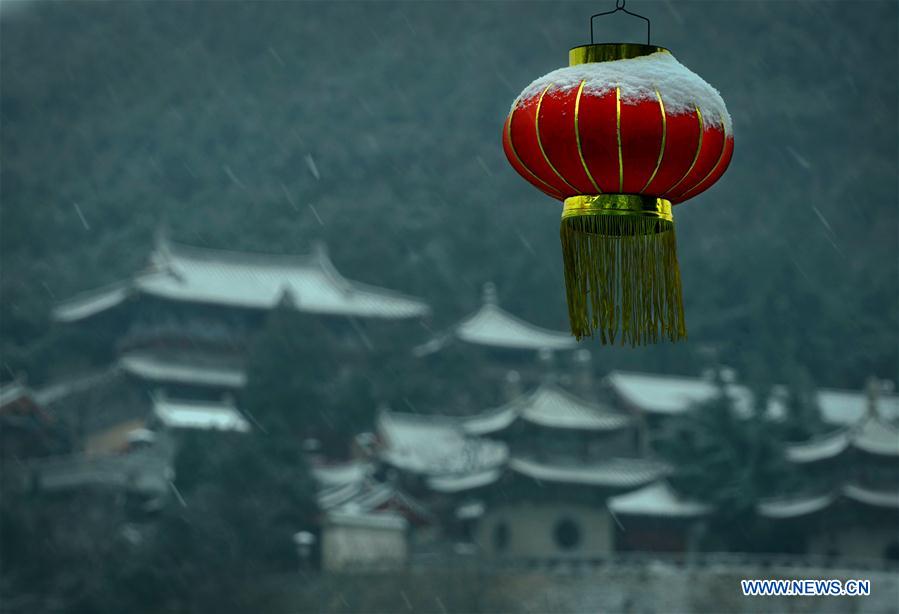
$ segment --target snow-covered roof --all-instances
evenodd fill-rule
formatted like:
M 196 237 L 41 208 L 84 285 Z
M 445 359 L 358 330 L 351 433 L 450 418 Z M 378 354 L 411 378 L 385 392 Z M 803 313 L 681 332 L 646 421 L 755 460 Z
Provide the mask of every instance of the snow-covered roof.
M 853 434 L 852 444 L 855 448 L 871 454 L 899 457 L 899 430 L 878 417 L 874 417 L 864 420 Z
M 243 370 L 235 368 L 203 363 L 182 358 L 168 357 L 146 353 L 129 353 L 120 358 L 119 364 L 124 371 L 138 378 L 154 382 L 159 382 L 238 389 L 246 385 L 246 376 Z
M 568 333 L 545 329 L 520 319 L 507 312 L 495 304 L 483 304 L 479 310 L 455 326 L 454 331 L 455 337 L 462 341 L 478 345 L 525 350 L 549 349 L 554 350 L 566 350 L 576 348 L 576 340 Z
M 718 392 L 717 385 L 709 379 L 617 371 L 613 371 L 607 376 L 606 380 L 617 394 L 627 402 L 648 413 L 662 415 L 673 415 L 685 413 L 692 405 L 712 399 Z M 734 400 L 738 412 L 748 413 L 752 406 L 751 394 L 744 387 L 728 384 L 727 390 Z
M 620 488 L 635 488 L 657 480 L 668 472 L 668 468 L 661 464 L 647 459 L 625 458 L 615 458 L 592 463 L 582 463 L 575 465 L 558 465 L 514 456 L 509 461 L 508 465 L 511 470 L 520 474 L 540 481 Z
M 624 515 L 675 517 L 696 517 L 704 515 L 711 511 L 711 506 L 695 501 L 685 499 L 678 495 L 664 479 L 634 491 L 612 497 L 607 500 L 607 505 L 613 513 Z
M 886 492 L 872 489 L 856 484 L 846 484 L 843 489 L 843 493 L 846 497 L 855 501 L 877 507 L 899 509 L 899 489 Z
M 359 482 L 370 476 L 373 471 L 373 467 L 371 463 L 367 461 L 352 461 L 344 463 L 327 465 L 318 465 L 312 467 L 312 475 L 319 484 L 325 487 L 335 486 L 349 484 Z
M 513 402 L 481 413 L 476 415 L 461 419 L 462 428 L 468 433 L 472 435 L 485 435 L 501 431 L 509 427 L 519 417 L 519 408 L 517 404 Z
M 586 401 L 552 384 L 544 383 L 534 391 L 510 402 L 503 406 L 463 420 L 463 427 L 467 433 L 482 435 L 501 431 L 519 419 L 541 426 L 551 428 L 602 431 L 616 430 L 632 424 L 633 418 L 597 403 Z
M 847 390 L 818 389 L 818 402 L 823 420 L 830 424 L 847 426 L 856 424 L 868 414 L 869 401 L 867 393 Z M 899 420 L 899 395 L 891 394 L 881 394 L 877 400 L 877 410 L 880 416 L 886 420 L 891 421 Z
M 714 397 L 718 390 L 714 382 L 705 378 L 613 371 L 607 376 L 606 381 L 623 400 L 650 414 L 665 415 L 675 415 L 685 413 L 695 403 L 706 401 Z M 848 426 L 856 424 L 867 414 L 868 399 L 866 393 L 831 389 L 818 389 L 817 398 L 823 421 L 836 426 Z M 737 412 L 748 415 L 751 411 L 753 400 L 751 391 L 743 385 L 727 384 L 727 390 L 734 400 Z M 878 413 L 888 421 L 899 420 L 899 395 L 885 395 L 878 397 Z M 780 418 L 786 413 L 783 404 L 784 387 L 780 386 L 768 404 L 767 413 L 771 418 Z
M 429 510 L 421 503 L 391 483 L 376 481 L 367 475 L 360 479 L 339 484 L 325 484 L 319 480 L 320 489 L 316 497 L 321 510 L 354 513 L 366 513 L 403 510 L 420 519 L 427 519 L 431 517 Z
M 837 497 L 832 494 L 828 494 L 775 499 L 771 499 L 759 502 L 756 507 L 757 512 L 762 516 L 774 519 L 781 519 L 798 517 L 808 515 L 827 508 L 836 501 Z
M 483 290 L 482 305 L 480 309 L 455 325 L 448 331 L 415 348 L 413 352 L 416 356 L 424 356 L 439 351 L 453 339 L 472 344 L 497 348 L 534 351 L 545 350 L 567 350 L 576 348 L 577 342 L 569 333 L 546 329 L 522 320 L 499 307 L 496 289 L 493 283 L 486 283 Z
M 808 463 L 835 457 L 851 446 L 870 454 L 899 457 L 899 429 L 883 420 L 878 416 L 863 419 L 856 427 L 845 429 L 801 443 L 788 444 L 784 447 L 787 460 L 798 463 Z
M 447 493 L 454 493 L 477 488 L 495 483 L 502 475 L 503 471 L 499 468 L 484 471 L 461 474 L 428 477 L 427 484 L 430 489 L 438 492 Z
M 381 441 L 380 455 L 382 460 L 400 469 L 430 476 L 467 474 L 497 467 L 507 459 L 508 451 L 505 444 L 466 435 L 457 421 L 450 418 L 402 413 L 383 410 L 378 416 L 377 431 Z
M 325 510 L 335 509 L 348 502 L 361 493 L 365 488 L 365 480 L 333 485 L 321 485 L 322 487 L 317 494 L 317 501 L 320 509 Z
M 58 304 L 53 310 L 53 317 L 59 322 L 72 322 L 88 318 L 96 314 L 112 308 L 122 303 L 133 294 L 133 287 L 130 281 L 122 281 L 82 293 Z
M 818 437 L 805 442 L 787 444 L 784 449 L 787 460 L 797 463 L 809 463 L 836 457 L 848 448 L 852 433 L 848 430 L 842 430 L 837 432 Z
M 250 424 L 232 404 L 192 400 L 178 400 L 155 397 L 153 410 L 155 415 L 165 427 L 176 429 L 192 429 L 249 432 Z
M 222 305 L 252 309 L 270 309 L 276 306 L 286 294 L 295 302 L 299 310 L 314 313 L 390 319 L 420 317 L 428 314 L 431 309 L 422 301 L 388 290 L 345 279 L 335 268 L 323 245 L 319 244 L 310 256 L 272 255 L 216 250 L 173 244 L 161 239 L 151 256 L 151 270 L 128 281 L 64 302 L 53 313 L 58 320 L 71 321 L 82 319 L 119 304 L 131 293 L 136 292 L 170 300 Z

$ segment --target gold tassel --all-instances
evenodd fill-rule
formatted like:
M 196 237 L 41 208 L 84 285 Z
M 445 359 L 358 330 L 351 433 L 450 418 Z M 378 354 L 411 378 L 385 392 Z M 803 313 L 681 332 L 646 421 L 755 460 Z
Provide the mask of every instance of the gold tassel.
M 620 336 L 621 344 L 629 343 L 634 346 L 658 342 L 660 338 L 668 338 L 673 342 L 686 337 L 674 225 L 669 212 L 667 218 L 622 211 L 593 212 L 583 215 L 566 211 L 561 222 L 561 236 L 568 307 L 572 334 L 579 340 L 597 334 L 602 344 L 613 344 Z

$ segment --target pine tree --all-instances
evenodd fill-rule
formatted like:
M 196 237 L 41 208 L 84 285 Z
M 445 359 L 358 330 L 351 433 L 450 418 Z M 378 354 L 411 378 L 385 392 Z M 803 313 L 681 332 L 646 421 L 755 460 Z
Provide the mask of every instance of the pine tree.
M 364 364 L 349 365 L 343 350 L 320 319 L 298 311 L 289 299 L 285 299 L 270 315 L 264 327 L 251 347 L 248 369 L 248 382 L 242 398 L 242 406 L 263 431 L 271 433 L 277 431 L 289 433 L 298 444 L 308 438 L 319 440 L 326 453 L 335 456 L 345 455 L 352 436 L 371 427 L 376 403 Z
M 787 441 L 803 441 L 820 434 L 827 429 L 822 418 L 814 383 L 808 371 L 803 368 L 795 368 L 791 373 L 784 405 L 785 411 L 784 419 L 781 425 L 783 438 Z
M 757 535 L 755 507 L 760 500 L 779 494 L 791 481 L 791 467 L 785 460 L 780 442 L 773 434 L 773 427 L 762 412 L 753 411 L 746 415 L 737 411 L 735 400 L 720 377 L 717 382 L 717 394 L 708 401 L 697 404 L 682 417 L 669 424 L 658 441 L 659 451 L 675 466 L 671 484 L 683 495 L 711 504 L 715 510 L 712 523 L 728 546 L 736 550 L 752 550 L 763 546 Z

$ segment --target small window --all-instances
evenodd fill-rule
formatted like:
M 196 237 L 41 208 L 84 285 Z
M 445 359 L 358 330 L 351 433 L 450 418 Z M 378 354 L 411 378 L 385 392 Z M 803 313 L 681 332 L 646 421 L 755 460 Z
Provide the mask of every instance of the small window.
M 580 545 L 582 537 L 580 528 L 576 522 L 569 518 L 564 518 L 556 523 L 554 530 L 554 538 L 557 545 L 564 550 L 570 550 Z
M 505 521 L 500 521 L 493 527 L 493 543 L 495 551 L 502 552 L 508 548 L 510 533 L 508 525 Z

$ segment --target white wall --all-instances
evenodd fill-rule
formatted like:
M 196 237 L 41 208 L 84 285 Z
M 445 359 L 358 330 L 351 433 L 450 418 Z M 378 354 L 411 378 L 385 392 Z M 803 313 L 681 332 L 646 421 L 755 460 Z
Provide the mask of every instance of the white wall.
M 519 504 L 491 507 L 480 520 L 474 534 L 474 540 L 487 556 L 520 556 L 527 557 L 603 555 L 611 553 L 614 547 L 613 534 L 614 523 L 604 505 L 588 506 L 582 504 L 552 503 L 553 502 L 536 504 L 523 502 Z M 580 542 L 569 550 L 558 545 L 554 535 L 557 524 L 563 519 L 570 519 L 579 527 Z M 497 550 L 494 538 L 496 529 L 503 522 L 508 528 L 508 546 L 502 550 Z
M 404 566 L 407 559 L 407 533 L 405 528 L 365 526 L 350 526 L 338 524 L 328 524 L 323 528 L 322 541 L 322 566 L 325 571 L 339 571 L 353 569 L 395 570 Z

